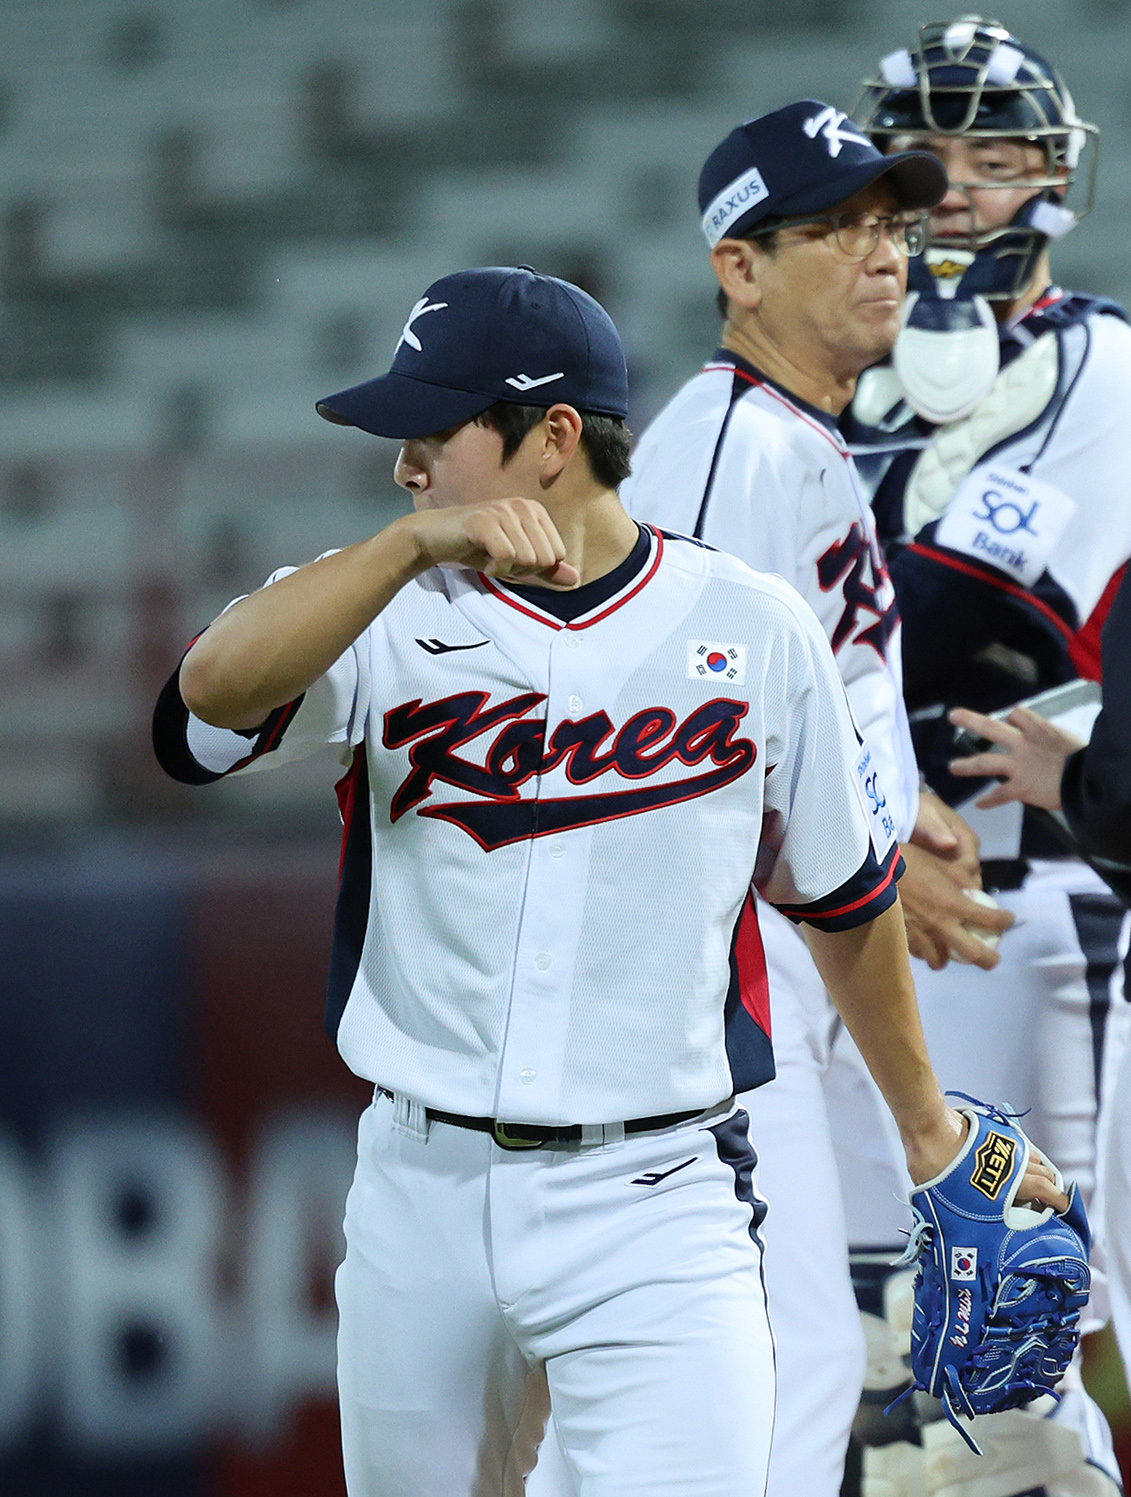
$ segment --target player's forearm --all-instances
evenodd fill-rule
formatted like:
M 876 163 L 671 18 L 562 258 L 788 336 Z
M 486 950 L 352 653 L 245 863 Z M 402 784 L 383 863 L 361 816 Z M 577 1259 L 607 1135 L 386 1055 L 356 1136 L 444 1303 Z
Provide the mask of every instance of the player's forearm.
M 430 564 L 420 553 L 409 517 L 403 517 L 372 538 L 314 562 L 248 596 L 221 615 L 191 648 L 180 668 L 180 689 L 186 705 L 200 718 L 218 727 L 255 728 L 276 708 L 298 697 L 325 673 L 410 579 Z
M 913 984 L 901 909 L 898 902 L 874 920 L 846 931 L 830 932 L 803 927 L 805 937 L 826 987 L 899 1126 L 913 1180 L 926 1180 L 946 1166 L 957 1150 L 965 1126 L 960 1116 L 947 1106 L 928 1055 Z

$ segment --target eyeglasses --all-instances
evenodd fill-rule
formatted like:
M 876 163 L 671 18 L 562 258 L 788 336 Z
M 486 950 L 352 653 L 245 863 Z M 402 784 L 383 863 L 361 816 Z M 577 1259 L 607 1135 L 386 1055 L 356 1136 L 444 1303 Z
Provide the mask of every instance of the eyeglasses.
M 900 254 L 911 257 L 920 255 L 926 247 L 929 217 L 926 213 L 886 215 L 868 212 L 783 219 L 750 238 L 767 236 L 782 229 L 811 225 L 821 227 L 825 235 L 832 234 L 841 252 L 849 259 L 859 261 L 868 257 L 877 247 L 882 231 Z

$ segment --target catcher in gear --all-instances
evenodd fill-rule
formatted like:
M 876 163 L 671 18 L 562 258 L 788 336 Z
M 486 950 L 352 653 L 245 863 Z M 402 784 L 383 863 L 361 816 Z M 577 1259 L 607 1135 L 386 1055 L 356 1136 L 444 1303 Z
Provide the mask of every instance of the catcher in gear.
M 929 1048 L 943 1083 L 1025 1108 L 1029 1132 L 1078 1183 L 1093 1229 L 1091 1298 L 1081 1323 L 1084 1334 L 1107 1319 L 1105 1192 L 1097 1187 L 1098 1137 L 1127 1130 L 1111 1109 L 1131 1012 L 1123 999 L 1122 962 L 1130 931 L 1127 913 L 1097 873 L 1055 836 L 1047 815 L 1009 806 L 979 809 L 977 782 L 952 776 L 955 706 L 1000 716 L 1047 690 L 1100 675 L 1099 634 L 1131 548 L 1131 505 L 1124 500 L 1131 451 L 1125 413 L 1131 394 L 1131 333 L 1124 310 L 1106 299 L 1060 288 L 1050 262 L 1056 244 L 1093 206 L 1098 137 L 1051 62 L 994 20 L 963 16 L 923 26 L 913 44 L 887 54 L 865 85 L 856 120 L 884 150 L 930 149 L 947 168 L 951 188 L 931 216 L 926 252 L 911 268 L 904 324 L 889 363 L 869 370 L 859 383 L 849 426 L 850 445 L 868 485 L 903 619 L 904 689 L 920 763 L 932 787 L 967 818 L 981 839 L 982 885 L 1016 916 L 993 973 L 926 972 L 917 982 Z M 1083 1386 L 1076 1362 L 1060 1390 L 1065 1396 L 1048 1418 L 1003 1414 L 978 1432 L 988 1459 L 978 1462 L 941 1418 L 904 1445 L 905 1471 L 888 1450 L 864 1451 L 864 1490 L 1010 1497 L 1036 1489 L 1050 1497 L 1110 1497 L 1123 1489 L 1105 1420 Z

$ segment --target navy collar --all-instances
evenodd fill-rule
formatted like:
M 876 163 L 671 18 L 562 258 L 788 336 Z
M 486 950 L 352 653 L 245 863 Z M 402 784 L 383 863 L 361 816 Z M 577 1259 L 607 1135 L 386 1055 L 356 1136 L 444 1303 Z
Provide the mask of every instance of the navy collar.
M 625 560 L 610 572 L 573 590 L 558 590 L 535 585 L 502 584 L 516 599 L 529 601 L 542 610 L 567 623 L 598 607 L 624 588 L 647 565 L 651 552 L 651 537 L 649 531 L 638 525 L 638 535 L 635 545 Z
M 823 425 L 831 432 L 839 434 L 838 421 L 836 417 L 805 400 L 795 392 L 766 374 L 756 366 L 727 347 L 720 347 L 717 351 L 715 358 L 717 362 L 729 363 L 751 376 L 759 382 L 768 386 L 780 393 L 786 399 Z

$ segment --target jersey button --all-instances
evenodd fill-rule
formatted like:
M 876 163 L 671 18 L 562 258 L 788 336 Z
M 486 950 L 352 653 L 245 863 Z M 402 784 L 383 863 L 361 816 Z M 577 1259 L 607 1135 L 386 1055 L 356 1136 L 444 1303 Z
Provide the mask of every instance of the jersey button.
M 551 956 L 547 953 L 543 952 L 538 954 L 535 958 L 535 965 L 538 970 L 545 971 L 551 966 Z
M 581 641 L 577 633 L 573 631 L 567 630 L 565 634 L 565 643 L 568 648 L 573 649 L 579 648 Z
M 576 694 L 571 694 L 567 703 L 567 709 L 570 716 L 575 717 L 581 714 L 584 705 L 582 699 Z
M 522 1083 L 527 1085 L 531 1084 L 535 1081 L 537 1074 L 535 1069 L 527 1067 L 519 1071 L 519 1078 Z
M 559 842 L 555 842 L 550 847 L 550 856 L 554 859 L 560 859 L 564 853 L 564 846 Z

